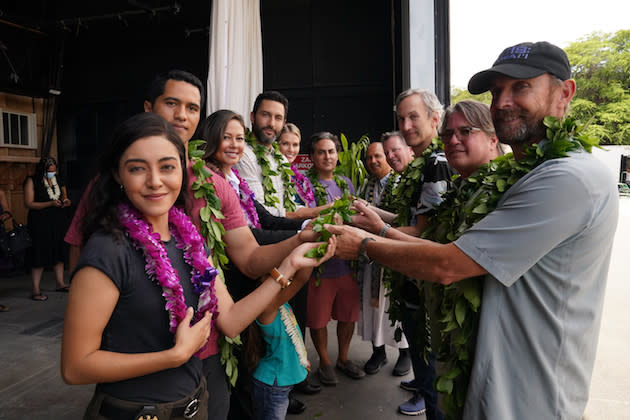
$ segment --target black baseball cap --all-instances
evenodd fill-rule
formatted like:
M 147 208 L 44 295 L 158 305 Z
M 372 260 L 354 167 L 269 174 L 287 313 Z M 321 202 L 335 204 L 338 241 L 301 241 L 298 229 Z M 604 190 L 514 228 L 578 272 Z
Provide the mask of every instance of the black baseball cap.
M 571 73 L 569 61 L 565 52 L 560 48 L 547 42 L 539 42 L 533 43 L 527 42 L 506 48 L 499 56 L 490 69 L 479 72 L 470 79 L 468 86 L 469 93 L 479 94 L 489 90 L 495 77 L 500 74 L 517 79 L 527 79 L 536 77 L 548 72 L 562 80 L 570 79 Z

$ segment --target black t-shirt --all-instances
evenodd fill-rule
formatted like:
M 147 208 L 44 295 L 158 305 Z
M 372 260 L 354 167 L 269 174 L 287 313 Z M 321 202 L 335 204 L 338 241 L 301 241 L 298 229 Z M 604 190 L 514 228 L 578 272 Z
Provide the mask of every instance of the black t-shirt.
M 101 346 L 102 350 L 124 353 L 134 353 L 157 352 L 171 348 L 174 344 L 174 335 L 169 330 L 169 316 L 166 310 L 161 286 L 146 275 L 144 254 L 133 246 L 130 240 L 126 237 L 118 241 L 112 236 L 104 233 L 96 233 L 91 236 L 82 252 L 77 269 L 87 266 L 96 268 L 108 276 L 120 291 L 119 299 L 103 333 Z M 191 394 L 198 385 L 202 375 L 202 362 L 196 357 L 192 357 L 189 361 L 177 368 L 164 370 L 147 375 L 118 382 L 97 384 L 98 388 L 109 395 L 125 400 L 156 403 L 176 401 Z M 175 238 L 164 243 L 173 267 L 179 275 L 187 306 L 197 307 L 198 297 L 192 290 L 190 266 L 184 261 L 183 252 L 176 247 Z
M 443 150 L 432 153 L 422 170 L 422 175 L 417 188 L 412 197 L 412 202 L 417 204 L 411 210 L 412 218 L 416 219 L 419 214 L 428 217 L 435 215 L 435 209 L 442 201 L 442 195 L 447 191 L 451 184 L 451 179 L 455 172 L 450 166 L 447 161 Z M 407 303 L 415 305 L 419 305 L 420 301 L 415 280 L 408 278 L 403 287 L 403 295 Z

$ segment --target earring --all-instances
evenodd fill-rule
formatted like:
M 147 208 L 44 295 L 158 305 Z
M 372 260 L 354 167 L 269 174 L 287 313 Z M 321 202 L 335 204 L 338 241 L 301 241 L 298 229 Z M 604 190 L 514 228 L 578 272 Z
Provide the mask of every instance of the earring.
M 120 184 L 120 190 L 123 191 L 124 191 L 124 188 L 122 184 Z

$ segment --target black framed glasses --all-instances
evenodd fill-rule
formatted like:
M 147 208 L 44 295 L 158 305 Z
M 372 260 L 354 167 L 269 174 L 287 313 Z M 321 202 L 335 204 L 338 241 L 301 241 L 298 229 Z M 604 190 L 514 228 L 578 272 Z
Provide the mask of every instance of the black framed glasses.
M 455 129 L 456 130 L 446 129 L 440 133 L 440 137 L 443 143 L 449 142 L 454 134 L 455 134 L 460 141 L 464 141 L 468 139 L 472 133 L 477 132 L 482 130 L 476 127 L 462 126 Z

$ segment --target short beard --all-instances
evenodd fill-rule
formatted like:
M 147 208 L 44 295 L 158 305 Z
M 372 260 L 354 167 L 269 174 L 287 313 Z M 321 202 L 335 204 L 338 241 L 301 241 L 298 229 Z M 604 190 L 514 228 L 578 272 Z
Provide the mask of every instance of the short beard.
M 258 126 L 253 126 L 253 131 L 255 135 L 258 142 L 265 145 L 271 145 L 277 139 L 277 135 L 275 133 L 275 129 L 274 131 L 274 135 L 270 137 L 269 136 L 265 136 L 261 128 L 257 127 Z
M 511 146 L 530 143 L 542 140 L 545 136 L 546 131 L 542 120 L 535 120 L 526 113 L 522 112 L 518 113 L 522 121 L 518 127 L 512 129 L 505 127 L 501 121 L 503 117 L 510 116 L 516 112 L 513 111 L 496 110 L 493 116 L 494 123 L 496 134 L 500 142 Z

